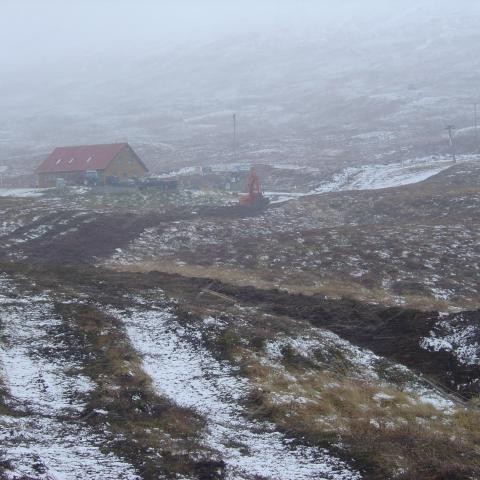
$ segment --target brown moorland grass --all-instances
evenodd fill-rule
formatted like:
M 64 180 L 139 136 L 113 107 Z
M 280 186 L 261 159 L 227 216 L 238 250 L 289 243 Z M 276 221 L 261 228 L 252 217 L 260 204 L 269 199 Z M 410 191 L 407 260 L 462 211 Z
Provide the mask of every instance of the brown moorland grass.
M 302 272 L 296 279 L 291 274 L 287 280 L 280 279 L 284 272 L 275 272 L 264 270 L 259 270 L 221 266 L 209 267 L 201 265 L 184 263 L 166 259 L 159 259 L 126 264 L 118 264 L 106 263 L 105 266 L 119 272 L 136 272 L 140 273 L 157 272 L 172 274 L 179 274 L 191 278 L 208 278 L 218 280 L 232 285 L 245 286 L 251 286 L 261 289 L 279 288 L 288 292 L 296 294 L 314 295 L 321 294 L 333 299 L 352 298 L 359 301 L 379 303 L 388 306 L 398 305 L 398 298 L 386 290 L 376 287 L 368 288 L 360 282 L 350 281 L 339 281 L 334 279 L 317 277 L 307 272 Z M 449 311 L 454 304 L 426 295 L 405 294 L 402 305 L 424 311 Z M 472 302 L 468 306 L 475 307 L 478 303 Z M 462 307 L 467 305 L 464 301 Z
M 457 408 L 449 412 L 438 409 L 412 394 L 403 392 L 390 385 L 378 385 L 365 381 L 356 380 L 336 372 L 314 369 L 305 369 L 296 365 L 284 365 L 279 368 L 259 360 L 258 356 L 244 350 L 239 354 L 244 360 L 243 370 L 257 388 L 249 403 L 252 415 L 268 418 L 285 431 L 297 437 L 304 438 L 317 445 L 342 444 L 341 451 L 353 457 L 358 468 L 365 472 L 366 478 L 377 480 L 391 478 L 406 480 L 430 479 L 437 480 L 478 478 L 480 474 L 480 411 L 472 404 Z

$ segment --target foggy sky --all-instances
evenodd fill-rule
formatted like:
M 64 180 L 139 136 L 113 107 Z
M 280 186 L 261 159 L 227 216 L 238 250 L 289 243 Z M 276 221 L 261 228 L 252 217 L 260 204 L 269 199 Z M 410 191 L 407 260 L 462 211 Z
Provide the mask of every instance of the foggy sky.
M 443 12 L 447 15 L 467 4 L 471 5 L 473 0 L 458 2 L 404 0 L 400 1 L 348 0 L 331 1 L 313 0 L 246 0 L 238 1 L 196 0 L 159 1 L 149 0 L 86 0 L 82 1 L 62 0 L 2 0 L 0 19 L 0 60 L 5 75 L 17 69 L 39 68 L 41 64 L 69 59 L 78 55 L 94 55 L 98 57 L 113 55 L 123 55 L 126 59 L 152 51 L 166 51 L 185 45 L 213 41 L 225 35 L 248 34 L 252 32 L 298 35 L 309 33 L 319 34 L 335 25 L 345 24 L 346 29 L 352 27 L 352 23 L 359 22 L 363 30 L 373 30 L 394 18 L 401 17 L 408 9 L 418 9 L 421 16 L 423 9 Z

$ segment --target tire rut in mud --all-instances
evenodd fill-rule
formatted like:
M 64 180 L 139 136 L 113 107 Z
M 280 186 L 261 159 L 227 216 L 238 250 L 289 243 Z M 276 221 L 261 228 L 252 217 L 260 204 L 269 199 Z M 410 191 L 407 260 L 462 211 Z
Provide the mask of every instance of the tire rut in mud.
M 17 251 L 24 261 L 40 264 L 64 264 L 68 265 L 93 264 L 100 258 L 106 258 L 112 255 L 116 249 L 124 247 L 139 236 L 145 229 L 167 225 L 174 221 L 190 219 L 195 217 L 206 218 L 216 218 L 249 217 L 261 214 L 262 210 L 243 208 L 237 206 L 215 207 L 202 206 L 194 209 L 188 208 L 178 208 L 165 213 L 134 213 L 130 212 L 118 213 L 70 212 L 56 212 L 45 215 L 31 223 L 20 227 L 11 234 L 9 240 L 14 243 L 8 247 L 8 251 Z M 48 230 L 35 238 L 25 239 L 16 247 L 15 240 L 26 236 L 28 232 L 42 227 Z M 0 251 L 0 256 L 8 253 Z
M 139 235 L 144 229 L 160 223 L 162 218 L 156 215 L 138 216 L 127 214 L 98 214 L 90 215 L 85 218 L 75 218 L 66 225 L 54 225 L 51 231 L 47 234 L 21 245 L 22 254 L 34 263 L 51 264 L 84 264 L 93 263 L 98 258 L 111 255 L 116 249 L 128 243 Z

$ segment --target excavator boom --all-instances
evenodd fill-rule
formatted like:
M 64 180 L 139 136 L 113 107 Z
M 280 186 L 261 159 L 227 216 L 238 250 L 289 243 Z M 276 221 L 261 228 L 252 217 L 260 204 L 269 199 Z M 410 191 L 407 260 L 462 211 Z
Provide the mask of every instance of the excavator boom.
M 263 195 L 261 189 L 259 178 L 254 167 L 252 167 L 250 171 L 249 175 L 247 179 L 247 188 L 248 194 L 244 194 L 240 195 L 239 201 L 240 205 L 252 207 L 256 207 L 264 205 L 268 203 L 268 201 Z

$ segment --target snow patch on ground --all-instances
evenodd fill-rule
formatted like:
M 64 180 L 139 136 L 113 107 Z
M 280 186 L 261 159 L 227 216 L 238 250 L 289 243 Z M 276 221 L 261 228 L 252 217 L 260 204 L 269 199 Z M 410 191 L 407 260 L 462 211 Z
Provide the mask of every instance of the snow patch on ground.
M 5 236 L 14 232 L 20 225 L 21 224 L 17 221 L 8 220 L 4 220 L 0 222 L 0 237 Z M 5 212 L 0 212 L 0 214 L 3 213 Z
M 445 162 L 436 162 L 424 167 L 414 166 L 403 167 L 401 164 L 379 165 L 369 165 L 361 167 L 351 167 L 336 175 L 331 182 L 326 183 L 315 189 L 315 193 L 322 193 L 335 191 L 352 190 L 371 190 L 396 187 L 409 184 L 417 183 L 425 180 L 451 166 L 451 162 L 447 161 Z
M 46 191 L 46 189 L 30 188 L 31 189 L 21 188 L 0 188 L 0 197 L 21 197 L 25 198 L 28 197 L 39 197 L 43 195 Z
M 341 172 L 334 175 L 331 180 L 325 182 L 314 189 L 306 193 L 280 192 L 265 192 L 265 195 L 271 199 L 271 203 L 279 203 L 291 199 L 299 198 L 308 195 L 331 192 L 357 190 L 373 190 L 385 188 L 389 188 L 421 182 L 437 174 L 453 165 L 449 159 L 436 160 L 431 157 L 411 160 L 401 163 L 381 165 L 376 164 L 357 167 L 350 167 L 345 169 Z
M 151 376 L 158 391 L 180 405 L 195 409 L 207 419 L 209 431 L 206 441 L 213 448 L 220 452 L 228 467 L 228 479 L 248 478 L 257 475 L 267 479 L 282 480 L 319 478 L 337 480 L 352 480 L 361 478 L 359 474 L 349 469 L 346 464 L 330 455 L 327 451 L 303 446 L 292 446 L 290 441 L 277 431 L 273 425 L 248 419 L 240 402 L 249 392 L 249 386 L 227 362 L 218 362 L 200 343 L 195 332 L 189 332 L 177 322 L 173 314 L 167 309 L 157 309 L 153 307 L 149 310 L 130 309 L 123 311 L 115 310 L 111 312 L 125 322 L 128 334 L 134 346 L 143 357 L 145 371 Z
M 456 316 L 452 319 L 439 321 L 428 337 L 423 338 L 420 343 L 421 348 L 431 351 L 439 351 L 443 350 L 452 353 L 460 363 L 468 365 L 480 365 L 480 330 L 478 325 L 467 323 L 465 316 L 461 314 Z

